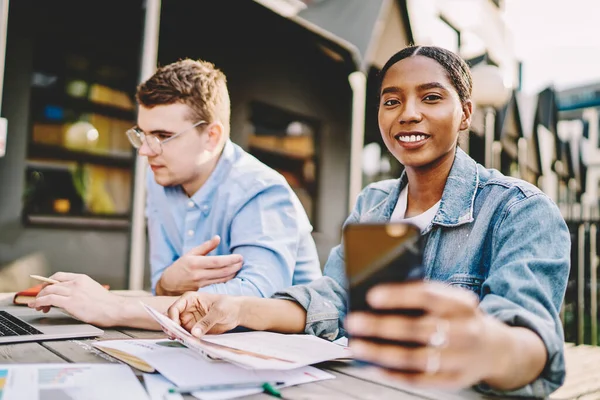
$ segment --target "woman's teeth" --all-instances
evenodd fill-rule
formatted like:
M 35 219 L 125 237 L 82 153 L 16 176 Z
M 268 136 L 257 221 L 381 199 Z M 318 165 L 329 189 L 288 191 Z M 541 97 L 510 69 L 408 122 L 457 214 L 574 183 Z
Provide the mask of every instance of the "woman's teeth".
M 423 140 L 427 137 L 424 135 L 405 135 L 403 136 L 399 136 L 398 139 L 399 141 L 406 142 L 414 142 Z

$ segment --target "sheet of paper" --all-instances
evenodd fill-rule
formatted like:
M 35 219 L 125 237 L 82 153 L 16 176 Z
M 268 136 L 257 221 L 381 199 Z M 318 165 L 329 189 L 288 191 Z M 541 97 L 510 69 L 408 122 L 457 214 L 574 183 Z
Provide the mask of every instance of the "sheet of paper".
M 150 306 L 142 302 L 141 303 L 146 310 L 161 326 L 166 333 L 177 338 L 185 337 L 189 337 L 193 338 L 193 336 L 179 325 L 174 322 L 165 315 L 162 314 Z
M 347 347 L 337 345 L 329 341 L 311 335 L 301 334 L 284 334 L 257 331 L 251 332 L 232 333 L 219 335 L 206 335 L 202 340 L 245 352 L 252 353 L 264 356 L 252 361 L 252 366 L 268 368 L 271 364 L 276 369 L 289 369 L 318 363 L 329 360 L 350 358 L 351 354 Z M 226 356 L 229 360 L 232 356 Z
M 224 361 L 214 361 L 207 359 L 196 352 L 184 347 L 178 341 L 149 339 L 127 339 L 123 340 L 109 340 L 93 343 L 122 351 L 140 358 L 158 371 L 167 379 L 177 386 L 183 386 L 187 387 L 199 385 L 256 382 L 285 382 L 296 373 L 300 375 L 308 374 L 315 376 L 322 376 L 323 372 L 313 367 L 307 367 L 295 370 L 286 371 L 282 370 L 252 370 Z
M 333 343 L 344 347 L 348 347 L 349 344 L 348 337 L 344 336 L 332 342 Z
M 329 379 L 335 379 L 335 376 L 331 374 L 312 367 L 304 367 L 297 370 L 285 371 L 278 371 L 284 373 L 285 376 L 284 385 L 277 386 L 277 389 Z M 262 389 L 259 388 L 255 389 L 243 389 L 229 390 L 213 391 L 193 392 L 192 395 L 201 400 L 226 400 L 261 393 Z
M 252 371 L 224 361 L 213 361 L 206 358 L 197 352 L 185 347 L 177 341 L 165 339 L 128 339 L 124 340 L 107 340 L 99 342 L 93 342 L 95 346 L 109 347 L 138 357 L 153 367 L 166 378 L 178 386 L 191 386 L 205 384 L 213 384 L 247 382 L 253 382 L 258 378 Z
M 19 367 L 12 364 L 10 365 L 0 365 L 0 400 L 25 399 L 30 399 L 35 400 L 39 399 L 39 391 L 37 381 L 37 371 L 32 368 L 16 368 Z
M 165 378 L 160 374 L 151 374 L 145 373 L 144 375 L 143 373 L 144 383 L 147 391 L 150 397 L 150 400 L 183 400 L 183 395 L 176 393 L 168 393 L 168 391 L 174 384 Z
M 133 372 L 128 366 L 121 364 L 0 364 L 0 400 L 11 400 L 76 399 L 97 400 L 123 398 L 139 400 L 147 400 L 148 396 L 143 387 Z
M 193 349 L 207 358 L 218 359 L 221 357 L 217 353 L 211 350 L 216 346 L 209 347 L 205 345 L 199 340 L 193 336 L 187 331 L 164 315 L 144 303 L 141 303 L 146 310 L 161 326 L 164 331 L 176 340 L 186 345 L 188 348 Z
M 146 309 L 161 325 L 165 331 L 183 343 L 188 347 L 213 358 L 220 358 L 249 369 L 287 370 L 335 359 L 344 359 L 351 358 L 350 348 L 339 346 L 328 341 L 311 335 L 294 335 L 269 332 L 253 332 L 231 333 L 219 335 L 206 335 L 200 340 L 194 337 L 178 325 L 149 306 L 142 303 Z

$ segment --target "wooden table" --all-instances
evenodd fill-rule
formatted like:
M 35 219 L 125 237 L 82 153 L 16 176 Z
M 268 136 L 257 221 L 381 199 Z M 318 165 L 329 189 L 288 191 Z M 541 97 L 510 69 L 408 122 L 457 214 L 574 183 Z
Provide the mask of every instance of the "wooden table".
M 469 390 L 454 392 L 416 389 L 402 385 L 390 380 L 383 379 L 379 376 L 340 362 L 330 362 L 316 366 L 335 375 L 336 379 L 329 380 L 287 388 L 281 391 L 285 399 L 384 399 L 477 400 L 490 398 Z M 91 339 L 64 340 L 0 345 L 0 363 L 120 363 L 116 359 L 92 347 L 89 342 L 96 340 L 142 338 L 146 339 L 167 337 L 161 332 L 121 328 L 119 329 L 105 329 L 103 337 Z M 557 400 L 600 398 L 600 372 L 600 348 L 585 346 L 567 346 L 568 380 L 564 387 L 550 397 Z M 13 294 L 0 292 L 0 305 L 10 304 Z M 274 398 L 263 394 L 244 398 L 248 400 L 266 400 Z M 142 372 L 132 368 L 138 377 L 142 380 Z M 185 398 L 194 399 L 190 396 Z

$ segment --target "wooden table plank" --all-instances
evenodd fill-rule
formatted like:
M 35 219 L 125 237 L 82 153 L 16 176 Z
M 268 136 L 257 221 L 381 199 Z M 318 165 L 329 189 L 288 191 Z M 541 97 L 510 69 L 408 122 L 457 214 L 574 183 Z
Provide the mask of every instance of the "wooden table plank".
M 339 399 L 362 400 L 396 399 L 407 400 L 420 400 L 424 397 L 417 396 L 384 386 L 355 378 L 326 368 L 321 368 L 336 376 L 335 379 L 300 385 L 287 388 L 281 390 L 282 395 L 285 399 L 296 400 L 324 400 L 331 399 L 335 400 Z M 247 396 L 242 399 L 246 400 L 265 400 L 273 398 L 264 394 Z
M 152 331 L 135 329 L 119 328 L 118 330 L 123 333 L 133 338 L 140 339 L 166 339 L 167 335 L 162 331 Z
M 36 342 L 28 342 L 26 343 L 6 344 L 0 345 L 0 363 L 57 363 L 66 362 L 68 361 Z
M 404 396 L 414 396 L 408 398 L 412 398 L 436 400 L 473 400 L 488 399 L 489 397 L 470 389 L 455 391 L 450 391 L 412 387 L 408 385 L 384 376 L 378 372 L 375 368 L 364 368 L 353 366 L 349 363 L 340 363 L 331 364 L 330 369 L 349 376 L 360 382 L 361 386 L 365 382 L 370 382 L 376 384 L 380 387 L 386 387 L 390 389 L 394 389 L 397 394 Z M 496 397 L 497 400 L 501 398 Z
M 566 400 L 587 398 L 588 399 L 594 398 L 596 399 L 600 398 L 600 370 L 597 365 L 600 365 L 600 347 L 585 345 L 570 346 L 565 343 L 565 362 L 567 374 L 564 385 L 551 395 L 549 399 L 556 400 Z
M 303 390 L 309 389 L 310 386 L 320 386 L 330 388 L 337 394 L 334 398 L 362 399 L 369 400 L 390 398 L 412 400 L 422 399 L 422 397 L 413 395 L 402 391 L 365 380 L 358 379 L 350 375 L 339 372 L 333 369 L 325 368 L 323 369 L 337 377 L 332 380 L 320 381 L 315 384 L 311 384 L 299 386 L 298 389 Z
M 123 339 L 131 339 L 131 337 L 117 330 L 105 329 L 104 335 L 98 338 L 88 339 L 78 339 L 54 341 L 47 341 L 42 343 L 43 346 L 59 354 L 70 362 L 79 363 L 110 363 L 121 362 L 113 357 L 93 347 L 91 343 L 98 340 Z

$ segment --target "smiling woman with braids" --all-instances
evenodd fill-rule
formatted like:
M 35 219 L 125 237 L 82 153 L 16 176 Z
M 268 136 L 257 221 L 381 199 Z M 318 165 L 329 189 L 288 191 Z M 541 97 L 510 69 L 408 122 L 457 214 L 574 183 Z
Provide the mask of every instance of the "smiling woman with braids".
M 508 395 L 544 397 L 560 386 L 564 380 L 563 335 L 559 314 L 569 272 L 570 238 L 566 225 L 556 205 L 535 186 L 480 166 L 457 146 L 459 132 L 469 129 L 473 107 L 471 99 L 472 80 L 469 68 L 461 58 L 450 51 L 435 47 L 411 46 L 393 55 L 382 69 L 378 118 L 381 135 L 388 149 L 405 168 L 401 178 L 373 183 L 362 191 L 346 223 L 409 220 L 420 227 L 425 244 L 424 253 L 426 281 L 375 286 L 368 294 L 367 300 L 374 309 L 424 309 L 425 313 L 418 317 L 347 312 L 343 246 L 333 248 L 325 267 L 324 277 L 306 285 L 293 286 L 269 299 L 224 296 L 201 293 L 185 293 L 169 310 L 169 316 L 196 335 L 225 332 L 239 325 L 252 329 L 292 333 L 305 332 L 331 339 L 347 334 L 388 339 L 380 343 L 351 339 L 350 346 L 358 358 L 377 364 L 392 377 L 405 381 L 429 386 L 459 388 L 473 386 L 484 392 Z M 422 347 L 410 348 L 388 343 L 410 341 L 422 343 Z

